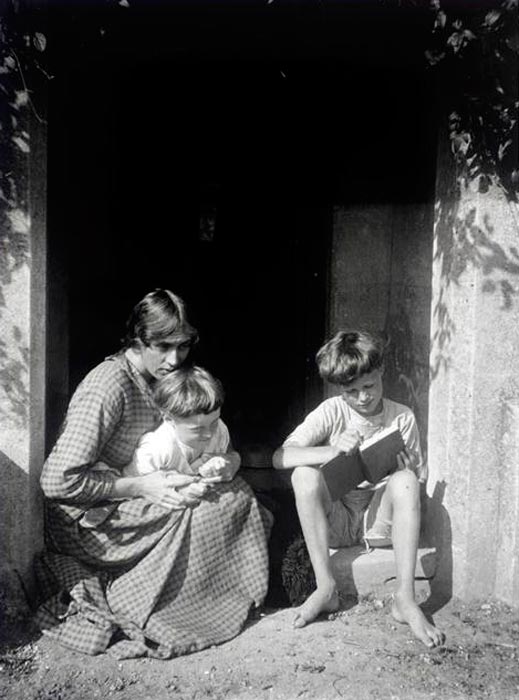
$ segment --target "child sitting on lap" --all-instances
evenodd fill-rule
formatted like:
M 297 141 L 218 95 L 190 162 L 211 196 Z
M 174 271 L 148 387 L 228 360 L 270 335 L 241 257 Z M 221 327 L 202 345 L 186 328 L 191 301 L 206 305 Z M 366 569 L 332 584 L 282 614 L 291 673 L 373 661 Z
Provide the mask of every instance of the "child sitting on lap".
M 392 611 L 396 620 L 408 623 L 416 636 L 430 648 L 443 642 L 443 634 L 425 618 L 414 597 L 414 580 L 420 525 L 420 482 L 426 479 L 426 468 L 422 460 L 419 437 L 415 417 L 409 408 L 383 397 L 384 344 L 368 333 L 340 331 L 320 349 L 316 357 L 320 375 L 331 383 L 341 385 L 342 394 L 325 400 L 290 434 L 284 443 L 274 454 L 273 462 L 277 469 L 293 468 L 292 481 L 298 514 L 316 581 L 316 589 L 297 611 L 293 626 L 301 627 L 312 621 L 321 613 L 337 611 L 339 604 L 338 592 L 331 568 L 329 548 L 347 547 L 364 541 L 374 542 L 392 538 L 397 572 L 397 585 Z M 353 454 L 363 440 L 390 426 L 399 427 L 406 447 L 397 457 L 398 470 L 378 484 L 363 483 L 337 501 L 332 501 L 319 467 L 340 453 Z M 365 522 L 372 523 L 369 530 L 365 532 Z
M 241 461 L 238 453 L 232 450 L 228 429 L 220 417 L 220 410 L 224 400 L 224 393 L 221 383 L 205 370 L 196 366 L 176 370 L 158 380 L 153 391 L 154 402 L 161 411 L 163 418 L 162 423 L 154 430 L 143 435 L 130 462 L 122 469 L 122 476 L 140 476 L 156 471 L 168 471 L 168 476 L 174 484 L 183 504 L 187 502 L 194 506 L 217 482 L 229 481 L 235 476 Z M 112 504 L 91 508 L 85 512 L 80 521 L 83 527 L 95 527 L 105 520 L 113 508 Z M 110 470 L 120 476 L 120 472 L 98 461 L 92 468 L 97 471 Z

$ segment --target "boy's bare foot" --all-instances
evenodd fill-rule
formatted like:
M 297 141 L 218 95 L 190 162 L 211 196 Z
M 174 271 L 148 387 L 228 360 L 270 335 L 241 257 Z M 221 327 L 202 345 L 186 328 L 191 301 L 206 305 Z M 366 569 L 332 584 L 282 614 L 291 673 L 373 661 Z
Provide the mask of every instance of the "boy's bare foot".
M 423 612 L 413 599 L 409 599 L 395 593 L 392 606 L 392 613 L 395 620 L 400 623 L 407 623 L 417 638 L 421 640 L 427 647 L 432 648 L 443 644 L 446 636 L 438 629 L 428 621 Z
M 293 627 L 300 628 L 314 621 L 320 614 L 328 612 L 334 612 L 338 610 L 339 606 L 339 598 L 337 590 L 334 587 L 329 590 L 318 588 L 313 592 L 298 610 L 293 622 Z

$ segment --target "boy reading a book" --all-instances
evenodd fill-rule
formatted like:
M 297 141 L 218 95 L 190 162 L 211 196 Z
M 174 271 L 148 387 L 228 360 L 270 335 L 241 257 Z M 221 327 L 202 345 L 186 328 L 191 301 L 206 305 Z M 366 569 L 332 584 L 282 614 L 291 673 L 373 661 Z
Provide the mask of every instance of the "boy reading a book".
M 339 606 L 338 592 L 331 568 L 329 548 L 347 547 L 366 540 L 371 543 L 392 541 L 397 569 L 397 586 L 391 611 L 397 621 L 409 624 L 414 634 L 429 648 L 443 643 L 443 634 L 427 620 L 414 598 L 414 580 L 420 525 L 420 483 L 426 480 L 426 467 L 422 460 L 418 430 L 413 413 L 409 408 L 383 397 L 384 343 L 369 333 L 341 331 L 322 346 L 316 357 L 320 375 L 331 383 L 340 385 L 343 390 L 341 395 L 324 400 L 288 437 L 282 446 L 275 451 L 273 461 L 276 469 L 294 468 L 291 479 L 301 526 L 316 580 L 316 589 L 298 610 L 294 622 L 294 627 L 303 627 L 322 613 L 336 611 Z M 333 501 L 321 471 L 322 465 L 339 454 L 354 455 L 364 440 L 371 438 L 379 431 L 392 426 L 400 430 L 405 447 L 396 457 L 397 470 L 374 485 L 366 481 Z

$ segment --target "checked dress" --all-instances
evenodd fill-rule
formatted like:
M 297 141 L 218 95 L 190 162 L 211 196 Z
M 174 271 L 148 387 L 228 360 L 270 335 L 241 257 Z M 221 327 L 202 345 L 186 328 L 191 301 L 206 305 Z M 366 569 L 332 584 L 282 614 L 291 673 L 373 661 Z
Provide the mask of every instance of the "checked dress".
M 252 606 L 260 605 L 267 591 L 268 577 L 267 537 L 270 519 L 241 478 L 217 486 L 197 507 L 169 511 L 143 498 L 120 500 L 104 522 L 91 529 L 81 527 L 80 518 L 88 508 L 108 502 L 114 475 L 109 472 L 97 472 L 90 469 L 97 460 L 119 470 L 130 461 L 141 435 L 157 426 L 160 418 L 152 403 L 148 385 L 122 353 L 106 359 L 86 376 L 72 398 L 61 435 L 44 466 L 40 483 L 46 496 L 46 551 L 37 563 L 37 574 L 44 598 L 36 617 L 42 629 L 66 646 L 93 655 L 107 650 L 120 659 L 146 655 L 166 659 L 228 640 L 240 632 Z

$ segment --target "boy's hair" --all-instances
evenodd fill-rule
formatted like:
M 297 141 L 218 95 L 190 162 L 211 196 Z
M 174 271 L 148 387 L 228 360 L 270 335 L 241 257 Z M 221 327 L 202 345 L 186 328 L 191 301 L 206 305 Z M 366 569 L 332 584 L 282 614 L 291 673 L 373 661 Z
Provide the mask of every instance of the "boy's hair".
M 331 383 L 335 384 L 346 385 L 366 374 L 383 367 L 386 342 L 381 338 L 364 331 L 341 331 L 323 345 L 317 353 L 316 358 L 320 376 Z
M 126 324 L 126 336 L 123 342 L 125 348 L 138 346 L 140 340 L 146 346 L 164 341 L 174 336 L 183 337 L 192 344 L 196 343 L 198 336 L 197 332 L 189 323 L 186 316 L 185 305 L 182 299 L 169 290 L 165 289 L 157 289 L 147 294 L 134 308 Z
M 209 414 L 221 407 L 224 401 L 224 392 L 221 382 L 204 369 L 197 366 L 179 368 L 161 378 L 156 384 L 153 392 L 155 403 L 164 415 L 181 418 L 187 418 L 197 414 Z

